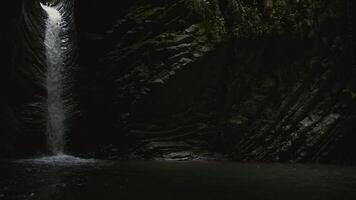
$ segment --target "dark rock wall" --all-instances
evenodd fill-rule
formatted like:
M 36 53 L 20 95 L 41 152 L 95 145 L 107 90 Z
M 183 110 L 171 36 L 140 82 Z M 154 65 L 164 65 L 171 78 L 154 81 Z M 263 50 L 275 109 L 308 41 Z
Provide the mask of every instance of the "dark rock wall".
M 14 155 L 17 151 L 15 147 L 16 138 L 19 134 L 18 125 L 15 115 L 15 109 L 11 105 L 11 98 L 9 97 L 16 95 L 17 91 L 14 88 L 15 84 L 13 80 L 14 75 L 13 70 L 14 55 L 16 50 L 15 45 L 15 36 L 17 33 L 17 29 L 16 24 L 20 16 L 21 10 L 21 0 L 15 0 L 7 3 L 0 8 L 0 21 L 1 25 L 0 32 L 0 78 L 0 157 L 8 155 Z
M 332 160 L 337 157 L 355 159 L 351 154 L 353 135 L 353 75 L 348 23 L 351 16 L 347 16 L 347 2 L 331 1 L 275 1 L 273 8 L 264 8 L 262 1 L 211 0 L 207 1 L 191 0 L 169 1 L 128 1 L 119 6 L 109 3 L 104 5 L 94 0 L 77 4 L 77 16 L 80 44 L 80 70 L 77 89 L 80 97 L 82 117 L 77 122 L 78 127 L 73 136 L 73 144 L 79 144 L 89 149 L 101 149 L 103 154 L 124 152 L 146 157 L 193 157 L 211 152 L 222 152 L 240 160 L 279 161 L 299 161 Z

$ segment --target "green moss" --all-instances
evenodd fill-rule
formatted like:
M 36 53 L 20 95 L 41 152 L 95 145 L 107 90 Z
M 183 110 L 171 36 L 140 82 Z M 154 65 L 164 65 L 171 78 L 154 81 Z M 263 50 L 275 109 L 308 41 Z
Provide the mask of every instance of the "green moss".
M 201 35 L 207 35 L 206 42 L 215 43 L 221 42 L 225 37 L 227 34 L 227 30 L 225 25 L 225 21 L 220 10 L 219 4 L 218 0 L 186 0 L 188 7 L 200 17 L 201 22 L 199 25 L 199 30 L 198 34 Z

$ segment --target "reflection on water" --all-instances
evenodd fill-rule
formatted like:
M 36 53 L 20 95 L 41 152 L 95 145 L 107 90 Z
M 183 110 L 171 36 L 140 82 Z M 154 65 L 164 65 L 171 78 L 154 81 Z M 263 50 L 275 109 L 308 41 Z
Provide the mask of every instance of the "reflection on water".
M 14 162 L 21 164 L 37 164 L 50 165 L 48 164 L 55 165 L 67 165 L 65 166 L 72 165 L 79 165 L 88 164 L 92 163 L 93 164 L 99 161 L 95 160 L 96 159 L 84 159 L 77 157 L 72 156 L 64 154 L 56 154 L 58 155 L 41 157 L 40 158 L 28 159 L 18 160 Z
M 8 200 L 15 199 L 73 200 L 90 199 L 120 199 L 124 200 L 137 199 L 173 200 L 177 199 L 232 200 L 295 200 L 356 200 L 356 168 L 348 167 L 309 165 L 253 164 L 248 164 L 217 162 L 167 162 L 151 161 L 147 162 L 141 161 L 107 161 L 89 160 L 63 155 L 61 156 L 49 157 L 11 162 L 0 162 L 0 199 Z

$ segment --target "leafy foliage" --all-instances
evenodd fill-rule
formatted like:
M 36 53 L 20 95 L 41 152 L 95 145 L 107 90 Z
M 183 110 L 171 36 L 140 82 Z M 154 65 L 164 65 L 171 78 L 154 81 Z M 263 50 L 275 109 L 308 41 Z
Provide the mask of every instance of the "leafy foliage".
M 266 8 L 260 0 L 246 1 L 248 0 L 229 0 L 228 7 L 231 11 L 231 20 L 233 20 L 233 31 L 235 36 L 239 38 L 255 38 L 274 35 L 275 36 L 286 34 L 291 34 L 294 36 L 312 36 L 314 31 L 318 28 L 320 21 L 319 16 L 326 6 L 325 1 L 317 0 L 318 1 L 310 0 L 295 0 L 291 1 L 279 0 L 273 0 L 271 7 Z

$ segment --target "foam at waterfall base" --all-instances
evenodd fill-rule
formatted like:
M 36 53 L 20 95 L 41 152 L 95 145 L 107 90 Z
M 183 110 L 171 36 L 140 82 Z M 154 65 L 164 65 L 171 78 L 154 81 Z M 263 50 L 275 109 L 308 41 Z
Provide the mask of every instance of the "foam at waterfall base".
M 64 165 L 75 165 L 88 164 L 97 163 L 98 161 L 94 159 L 85 159 L 69 155 L 63 154 L 57 154 L 57 155 L 41 157 L 40 158 L 28 159 L 20 160 L 16 162 L 26 163 L 37 164 L 42 164 L 47 165 L 45 164 Z

